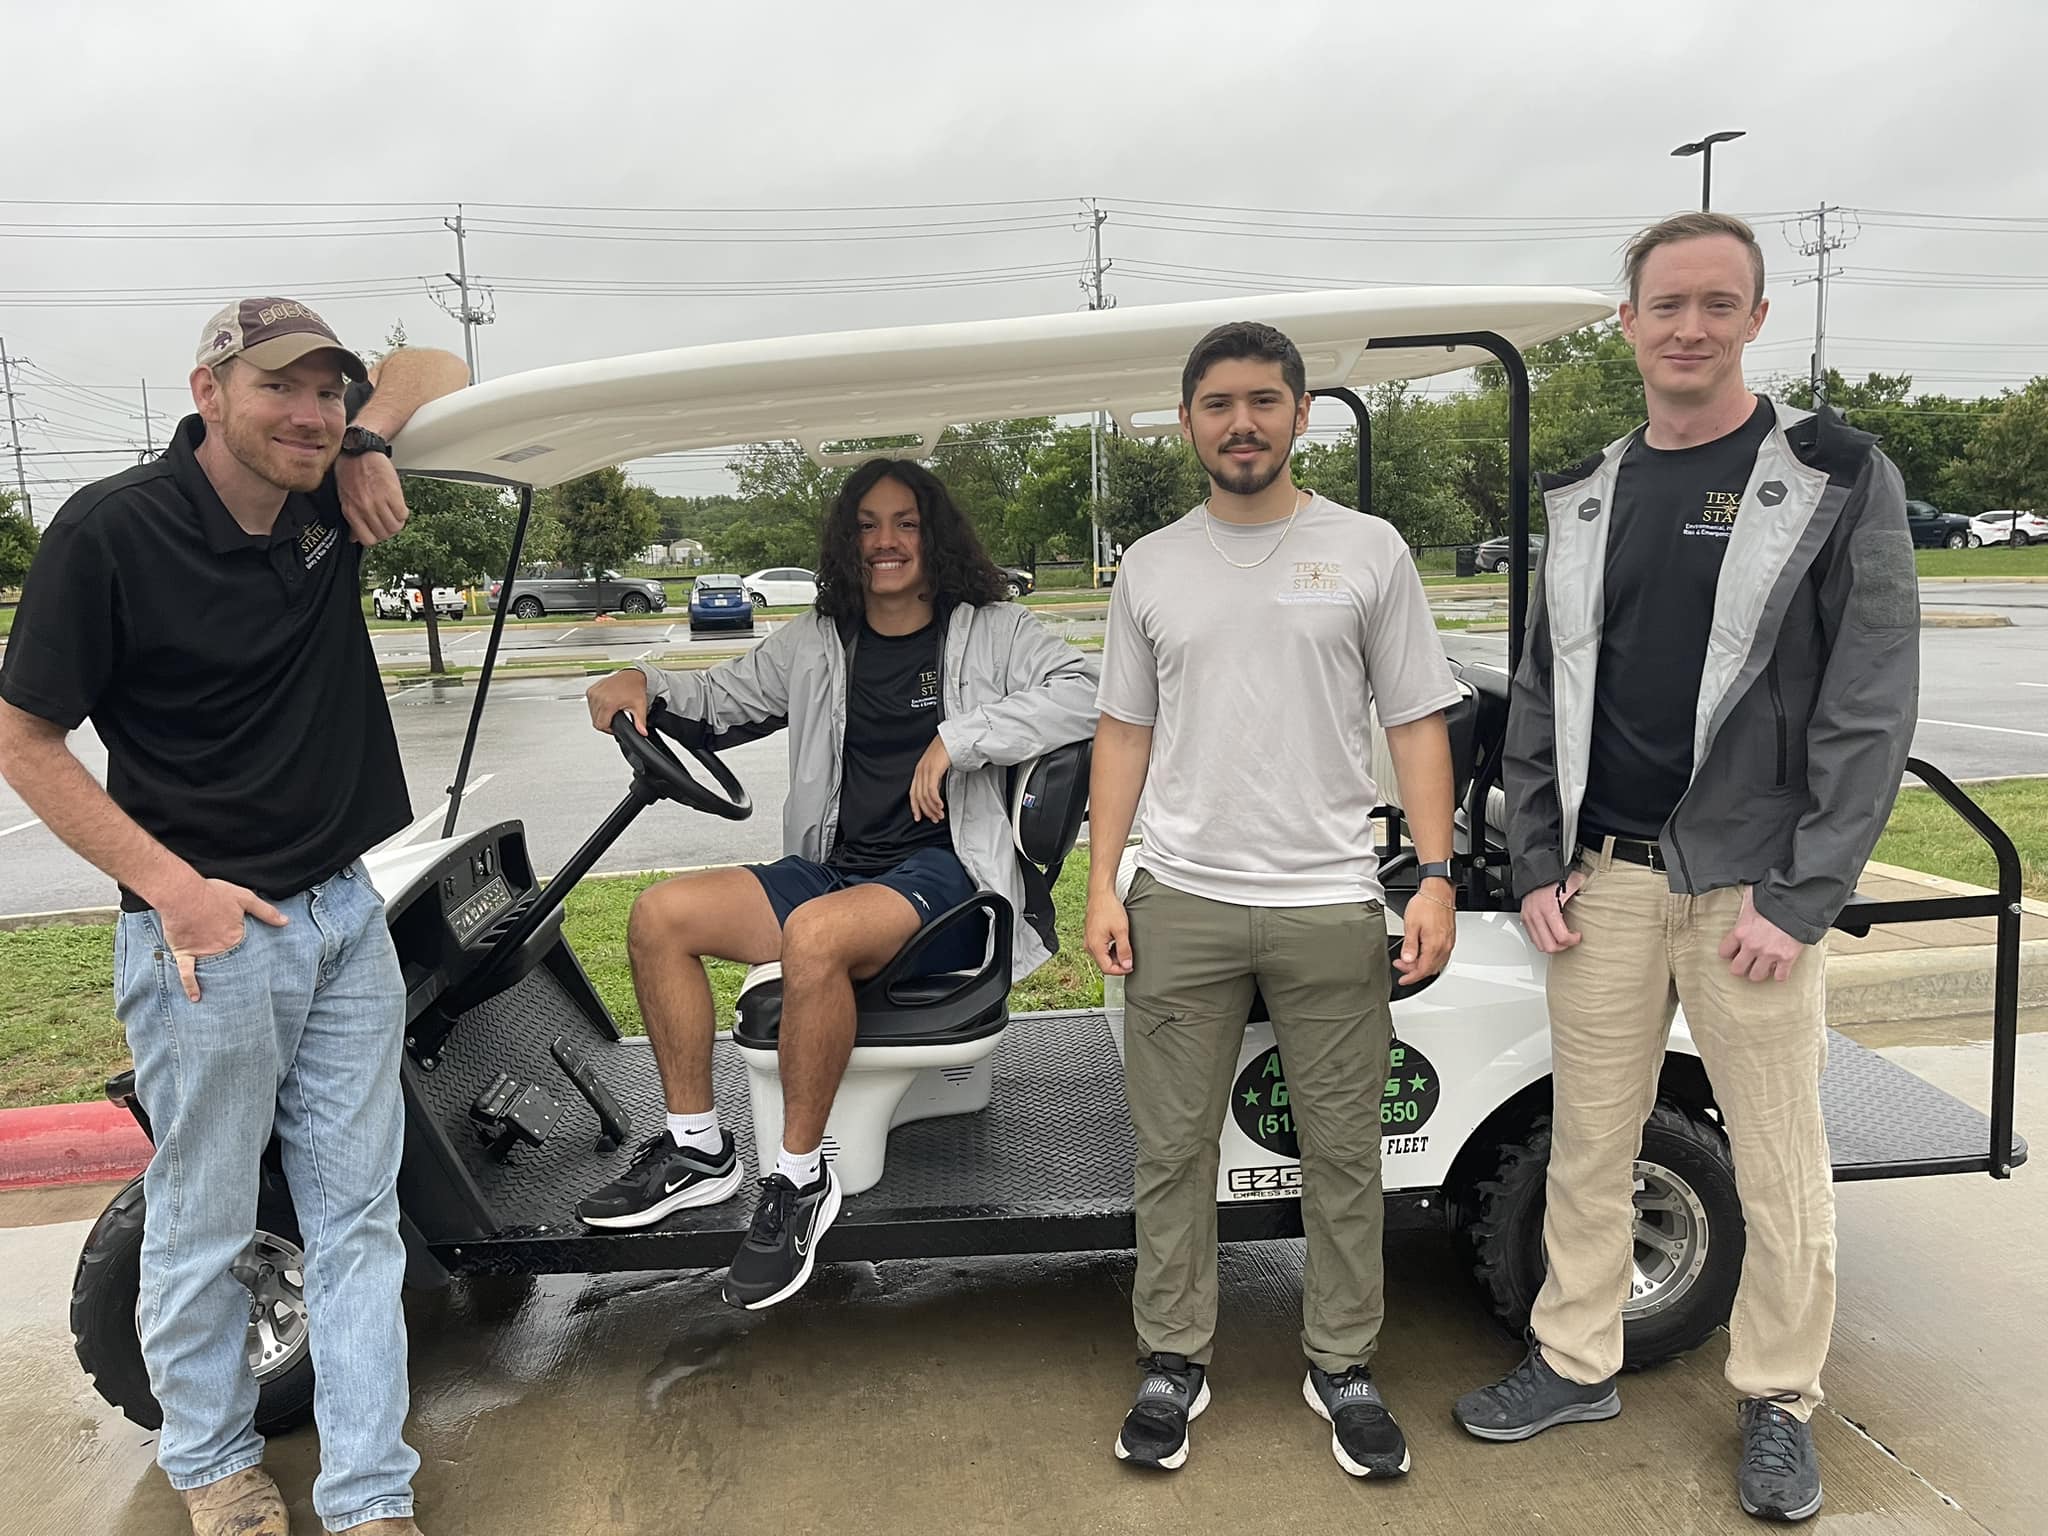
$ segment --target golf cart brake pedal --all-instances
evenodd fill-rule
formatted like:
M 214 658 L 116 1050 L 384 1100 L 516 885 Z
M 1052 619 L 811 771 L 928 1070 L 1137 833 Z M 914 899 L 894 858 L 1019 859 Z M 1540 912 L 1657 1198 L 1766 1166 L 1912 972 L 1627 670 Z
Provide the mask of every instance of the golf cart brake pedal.
M 558 1034 L 550 1043 L 550 1050 L 561 1069 L 595 1111 L 602 1128 L 601 1140 L 615 1147 L 624 1145 L 632 1132 L 630 1114 L 622 1109 L 585 1054 L 573 1049 L 566 1034 Z
M 483 1140 L 489 1142 L 492 1155 L 503 1160 L 519 1141 L 538 1147 L 553 1129 L 562 1112 L 561 1104 L 538 1085 L 524 1086 L 501 1071 L 470 1106 L 469 1114 Z

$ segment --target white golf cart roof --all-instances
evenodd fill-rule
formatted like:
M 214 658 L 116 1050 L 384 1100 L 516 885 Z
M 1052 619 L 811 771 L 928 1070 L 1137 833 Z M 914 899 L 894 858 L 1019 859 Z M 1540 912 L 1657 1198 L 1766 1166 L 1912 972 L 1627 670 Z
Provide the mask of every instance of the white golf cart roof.
M 1178 407 L 1181 369 L 1195 341 L 1219 323 L 1259 319 L 1286 331 L 1302 352 L 1311 389 L 1354 387 L 1456 371 L 1491 360 L 1476 347 L 1372 348 L 1384 339 L 1494 332 L 1522 350 L 1612 315 L 1614 302 L 1591 290 L 1547 287 L 1426 287 L 1290 293 L 980 321 L 783 337 L 648 352 L 548 367 L 492 380 L 421 408 L 396 443 L 395 462 L 403 472 L 547 487 L 606 466 L 676 450 L 794 439 L 822 463 L 857 461 L 873 452 L 832 446 L 857 438 L 915 438 L 897 452 L 925 457 L 947 424 L 1106 411 L 1130 433 L 1150 431 Z

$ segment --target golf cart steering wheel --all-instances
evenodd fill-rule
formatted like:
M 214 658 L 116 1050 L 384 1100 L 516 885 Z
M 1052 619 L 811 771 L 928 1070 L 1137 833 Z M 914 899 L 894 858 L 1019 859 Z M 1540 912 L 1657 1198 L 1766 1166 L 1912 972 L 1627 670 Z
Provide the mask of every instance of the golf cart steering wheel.
M 636 777 L 658 797 L 668 798 L 716 816 L 736 821 L 750 818 L 753 808 L 747 791 L 714 752 L 682 739 L 677 720 L 658 698 L 650 704 L 647 715 L 648 733 L 643 736 L 636 728 L 630 711 L 620 710 L 613 717 L 609 728 Z M 697 781 L 663 735 L 681 746 L 724 792 L 717 793 Z

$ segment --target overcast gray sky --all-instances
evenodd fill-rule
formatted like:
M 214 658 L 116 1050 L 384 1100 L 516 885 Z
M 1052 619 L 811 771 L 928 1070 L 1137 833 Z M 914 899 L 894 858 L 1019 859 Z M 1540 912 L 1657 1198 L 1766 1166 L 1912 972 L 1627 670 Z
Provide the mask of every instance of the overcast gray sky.
M 2048 9 L 2030 0 L 1735 0 L 1688 5 L 1602 0 L 1420 4 L 1015 0 L 1009 5 L 902 3 L 354 5 L 321 10 L 202 0 L 11 8 L 4 38 L 11 146 L 0 188 L 0 337 L 33 363 L 15 376 L 39 521 L 72 486 L 123 466 L 143 437 L 138 380 L 149 379 L 156 440 L 188 405 L 184 382 L 200 326 L 219 303 L 240 292 L 305 296 L 358 348 L 403 322 L 412 341 L 460 350 L 460 333 L 425 290 L 456 262 L 444 219 L 466 204 L 469 269 L 495 290 L 496 323 L 478 333 L 484 376 L 617 352 L 774 334 L 1079 308 L 1086 197 L 1107 208 L 1108 289 L 1124 305 L 1367 282 L 1563 282 L 1610 289 L 1628 229 L 1698 200 L 1700 161 L 1670 159 L 1671 147 L 1717 129 L 1747 130 L 1714 158 L 1714 205 L 1755 218 L 1772 270 L 1772 310 L 1751 371 L 1804 373 L 1814 321 L 1797 213 L 1825 201 L 1861 211 L 1830 296 L 1829 361 L 1846 372 L 1906 368 L 1931 392 L 1987 394 L 2048 370 L 2048 163 L 2041 124 Z M 643 466 L 638 478 L 672 492 L 719 489 L 718 454 Z

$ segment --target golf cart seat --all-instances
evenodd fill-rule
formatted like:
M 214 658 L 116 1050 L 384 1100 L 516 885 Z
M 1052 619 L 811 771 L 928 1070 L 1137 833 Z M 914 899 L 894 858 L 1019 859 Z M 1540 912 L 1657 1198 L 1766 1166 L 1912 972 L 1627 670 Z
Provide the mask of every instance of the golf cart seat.
M 1462 803 L 1480 758 L 1489 742 L 1498 741 L 1505 719 L 1505 693 L 1500 696 L 1498 722 L 1494 718 L 1494 701 L 1485 689 L 1491 682 L 1475 680 L 1454 664 L 1460 687 L 1460 697 L 1443 710 L 1449 741 L 1454 780 L 1454 803 Z M 1371 772 L 1382 805 L 1400 809 L 1399 787 L 1385 733 L 1374 708 L 1370 713 Z
M 985 1109 L 993 1085 L 990 1060 L 1008 1023 L 1014 912 L 1002 895 L 984 890 L 922 928 L 879 974 L 855 986 L 856 1041 L 826 1126 L 825 1146 L 847 1195 L 869 1188 L 882 1175 L 889 1129 L 911 1121 Z M 1025 874 L 1029 921 L 1051 930 L 1051 889 L 1085 819 L 1092 741 L 1068 744 L 1009 771 L 1012 841 Z M 781 965 L 772 963 L 750 968 L 736 1002 L 733 1038 L 747 1072 L 759 1167 L 771 1167 L 781 1140 L 783 1114 L 778 1051 L 783 998 Z M 933 942 L 965 924 L 981 930 L 984 956 L 976 969 L 920 975 L 919 959 Z

